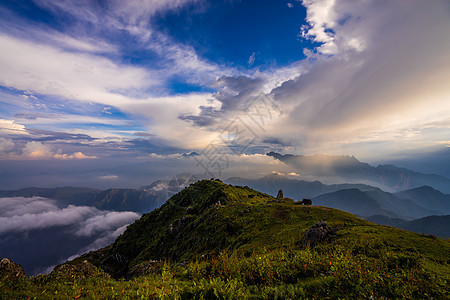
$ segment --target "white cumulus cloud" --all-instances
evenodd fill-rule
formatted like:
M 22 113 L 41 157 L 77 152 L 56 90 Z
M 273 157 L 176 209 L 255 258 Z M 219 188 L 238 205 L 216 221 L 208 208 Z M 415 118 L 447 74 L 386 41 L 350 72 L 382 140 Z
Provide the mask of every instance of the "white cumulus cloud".
M 0 138 L 0 154 L 3 153 L 9 152 L 10 151 L 14 148 L 14 144 L 13 140 L 7 138 L 1 137 Z
M 0 119 L 0 133 L 5 134 L 27 134 L 26 130 L 24 125 L 15 123 L 15 121 L 14 120 Z
M 282 103 L 282 110 L 288 113 L 277 124 L 268 130 L 272 135 L 278 135 L 290 141 L 305 153 L 345 153 L 350 151 L 359 157 L 377 154 L 386 155 L 395 148 L 399 149 L 423 144 L 436 133 L 427 124 L 437 122 L 442 124 L 448 121 L 450 113 L 450 86 L 447 79 L 450 75 L 450 39 L 443 38 L 442 32 L 450 32 L 449 1 L 444 1 L 396 0 L 384 2 L 376 1 L 364 1 L 304 0 L 303 4 L 307 10 L 308 27 L 303 28 L 303 35 L 321 43 L 313 55 L 315 62 L 311 68 L 296 78 L 287 81 L 272 91 L 277 102 Z M 415 135 L 404 135 L 408 128 L 415 128 Z
M 72 159 L 89 159 L 98 158 L 95 156 L 90 156 L 86 155 L 81 152 L 75 152 L 72 154 L 61 153 L 63 152 L 60 148 L 56 153 L 51 145 L 44 144 L 41 142 L 36 141 L 32 141 L 26 143 L 22 151 L 24 156 L 29 158 L 38 159 L 52 159 L 50 158 L 63 160 Z
M 27 142 L 24 148 L 23 149 L 23 155 L 27 157 L 34 158 L 40 158 L 51 157 L 53 156 L 53 152 L 51 146 L 43 144 L 40 142 L 34 141 L 30 141 L 32 142 Z

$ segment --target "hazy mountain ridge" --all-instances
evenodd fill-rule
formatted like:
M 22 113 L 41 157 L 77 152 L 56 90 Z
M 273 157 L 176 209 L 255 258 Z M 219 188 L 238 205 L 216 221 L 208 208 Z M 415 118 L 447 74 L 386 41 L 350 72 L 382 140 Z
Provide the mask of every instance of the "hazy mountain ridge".
M 99 192 L 98 190 L 89 188 L 77 187 L 66 187 L 48 188 L 29 187 L 16 190 L 0 190 L 0 198 L 5 197 L 33 197 L 37 196 L 59 200 L 68 200 L 77 199 L 78 196 L 92 193 Z
M 415 188 L 395 193 L 396 196 L 403 199 L 409 199 L 415 202 L 416 204 L 421 205 L 424 201 L 426 199 L 427 206 L 431 209 L 442 211 L 446 214 L 450 214 L 450 194 L 444 194 L 440 191 L 433 188 L 429 186 L 423 186 L 421 187 Z
M 60 206 L 73 205 L 79 205 L 92 206 L 102 210 L 131 211 L 142 213 L 148 212 L 162 205 L 167 200 L 165 191 L 125 189 L 112 188 L 105 190 L 98 190 L 87 188 L 66 187 L 56 188 L 37 188 L 31 187 L 18 190 L 4 190 L 0 191 L 0 198 L 9 197 L 42 197 L 57 200 Z
M 349 190 L 341 190 L 334 192 L 321 195 L 313 198 L 313 203 L 347 211 L 362 217 L 367 217 L 373 215 L 382 215 L 410 220 L 436 214 L 445 214 L 442 212 L 434 211 L 418 205 L 414 202 L 408 199 L 401 199 L 390 193 L 385 192 L 379 189 L 375 189 L 371 191 L 362 191 L 355 189 L 351 189 Z M 425 204 L 424 200 L 421 204 Z
M 352 213 L 361 217 L 365 216 L 376 215 L 383 215 L 391 217 L 399 217 L 397 213 L 383 208 L 377 200 L 371 197 L 365 193 L 357 189 L 345 189 L 334 192 L 323 194 L 319 196 L 312 198 L 314 205 L 320 205 L 342 210 Z
M 238 177 L 234 177 L 224 180 L 226 183 L 238 185 L 248 185 L 250 187 L 275 196 L 278 190 L 282 189 L 285 195 L 297 200 L 301 200 L 304 198 L 312 198 L 322 194 L 333 192 L 338 190 L 355 188 L 363 191 L 373 189 L 373 186 L 362 184 L 351 184 L 347 183 L 341 184 L 324 184 L 319 181 L 308 181 L 288 178 L 284 176 L 276 174 L 272 174 L 256 179 L 250 179 Z
M 387 225 L 419 233 L 428 234 L 432 234 L 440 238 L 445 239 L 449 239 L 450 235 L 450 215 L 438 216 L 429 216 L 409 221 L 397 218 L 390 218 L 386 216 L 382 215 L 376 215 L 366 218 L 366 219 L 375 223 L 383 225 Z
M 389 217 L 410 220 L 432 215 L 445 215 L 450 214 L 450 196 L 428 186 L 411 189 L 395 193 L 389 193 L 375 187 L 363 184 L 324 184 L 319 181 L 312 182 L 289 178 L 275 174 L 271 174 L 258 179 L 251 179 L 236 177 L 230 178 L 224 181 L 230 184 L 247 186 L 275 196 L 278 190 L 282 189 L 285 196 L 298 200 L 305 198 L 311 198 L 321 204 L 351 212 L 359 216 L 366 217 L 373 215 L 384 215 Z M 158 180 L 147 186 L 143 186 L 139 190 L 131 189 L 108 189 L 103 191 L 86 188 L 67 187 L 57 188 L 27 188 L 11 191 L 0 191 L 0 197 L 29 197 L 38 196 L 58 200 L 59 205 L 80 205 L 93 206 L 102 210 L 127 211 L 134 211 L 140 213 L 147 213 L 160 206 L 170 197 L 197 180 L 193 175 L 181 174 L 170 180 Z M 343 190 L 352 190 L 354 191 L 340 192 Z
M 298 200 L 305 198 L 310 198 L 318 200 L 338 198 L 344 200 L 342 190 L 356 190 L 349 194 L 350 198 L 355 199 L 359 197 L 366 200 L 369 198 L 378 203 L 373 208 L 385 210 L 383 214 L 392 217 L 402 217 L 408 219 L 420 218 L 425 216 L 437 214 L 445 215 L 449 213 L 450 199 L 450 195 L 444 194 L 427 186 L 394 193 L 386 192 L 379 188 L 363 184 L 334 184 L 330 185 L 324 184 L 319 181 L 310 182 L 296 179 L 291 179 L 277 174 L 273 174 L 257 179 L 248 179 L 236 177 L 230 178 L 224 181 L 231 184 L 245 185 L 260 190 L 274 196 L 279 189 L 283 190 L 285 196 Z M 376 215 L 377 213 L 367 215 L 360 213 L 360 206 L 366 206 L 370 204 L 368 203 L 353 201 L 354 206 L 342 207 L 334 207 L 362 216 Z
M 314 204 L 327 206 L 350 212 L 371 221 L 380 222 L 379 224 L 396 226 L 411 220 L 434 215 L 449 215 L 448 208 L 450 204 L 450 195 L 444 194 L 430 187 L 426 186 L 403 191 L 393 194 L 372 186 L 361 184 L 337 184 L 327 185 L 318 181 L 310 182 L 296 179 L 292 179 L 279 175 L 273 174 L 257 179 L 248 179 L 236 177 L 224 180 L 228 183 L 248 186 L 275 196 L 278 189 L 282 189 L 285 196 L 298 200 L 305 198 L 312 198 Z M 444 223 L 441 227 L 433 230 L 426 226 L 421 229 L 419 224 L 414 228 L 414 232 L 425 233 L 430 233 L 442 236 L 441 232 L 447 232 L 446 236 L 450 236 L 450 227 Z M 382 218 L 372 218 L 377 215 Z
M 446 215 L 444 216 L 429 216 L 407 222 L 398 226 L 400 228 L 415 232 L 433 234 L 441 238 L 448 239 L 450 238 L 450 215 Z
M 190 184 L 198 180 L 197 178 L 190 174 L 180 174 L 169 180 L 157 180 L 147 186 L 143 186 L 138 189 L 112 188 L 104 190 L 99 190 L 90 188 L 76 187 L 41 188 L 33 187 L 24 188 L 17 190 L 0 190 L 0 198 L 9 197 L 42 197 L 57 200 L 61 206 L 68 205 L 80 205 L 93 206 L 102 210 L 128 211 L 132 211 L 140 213 L 146 213 L 160 206 L 169 198 Z
M 450 179 L 440 175 L 434 174 L 424 174 L 404 168 L 400 168 L 393 165 L 380 165 L 376 167 L 370 165 L 366 163 L 361 162 L 353 156 L 342 156 L 320 155 L 309 156 L 288 154 L 284 155 L 270 151 L 267 155 L 279 160 L 292 167 L 298 172 L 303 175 L 310 175 L 319 178 L 331 178 L 335 180 L 339 177 L 341 181 L 348 182 L 361 182 L 377 186 L 383 189 L 393 191 L 399 191 L 422 186 L 428 185 L 445 193 L 450 193 Z

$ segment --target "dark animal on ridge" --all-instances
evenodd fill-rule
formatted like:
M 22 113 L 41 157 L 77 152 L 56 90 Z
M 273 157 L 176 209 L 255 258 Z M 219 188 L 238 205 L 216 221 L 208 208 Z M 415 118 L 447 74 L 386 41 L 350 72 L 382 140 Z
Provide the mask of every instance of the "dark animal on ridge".
M 304 205 L 312 205 L 312 200 L 310 199 L 306 199 L 305 197 L 301 203 Z

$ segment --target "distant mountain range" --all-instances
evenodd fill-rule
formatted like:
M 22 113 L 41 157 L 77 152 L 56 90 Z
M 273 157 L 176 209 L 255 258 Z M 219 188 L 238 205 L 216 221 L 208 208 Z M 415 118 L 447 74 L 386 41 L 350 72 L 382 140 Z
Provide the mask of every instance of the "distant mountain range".
M 32 187 L 11 191 L 0 191 L 0 198 L 7 197 L 44 197 L 58 201 L 59 206 L 75 205 L 82 206 L 93 206 L 102 210 L 127 211 L 132 211 L 141 213 L 145 213 L 151 211 L 160 206 L 167 200 L 165 190 L 155 190 L 117 189 L 97 190 L 86 188 L 67 187 L 55 188 L 38 188 Z
M 237 177 L 230 178 L 224 181 L 230 184 L 250 187 L 275 196 L 279 189 L 283 190 L 285 196 L 298 200 L 310 197 L 315 205 L 321 205 L 339 209 L 350 212 L 364 218 L 377 215 L 406 220 L 411 220 L 433 215 L 450 215 L 450 196 L 428 186 L 424 186 L 395 193 L 390 193 L 366 184 L 335 184 L 329 185 L 316 181 L 311 182 L 287 178 L 280 175 L 273 174 L 257 179 L 249 179 Z M 158 180 L 148 186 L 144 186 L 139 189 L 108 189 L 103 191 L 86 188 L 65 187 L 59 188 L 27 188 L 11 191 L 0 191 L 0 197 L 27 197 L 38 196 L 58 200 L 59 206 L 76 205 L 93 206 L 101 210 L 124 211 L 132 211 L 140 213 L 147 213 L 161 206 L 170 197 L 184 188 L 197 181 L 197 178 L 188 174 L 180 174 L 170 180 Z
M 346 211 L 361 217 L 381 224 L 395 226 L 409 221 L 434 215 L 450 215 L 450 196 L 428 186 L 424 186 L 395 193 L 386 192 L 376 187 L 363 184 L 337 184 L 327 185 L 317 181 L 311 182 L 289 178 L 276 174 L 272 174 L 258 179 L 249 179 L 237 177 L 230 178 L 224 181 L 230 184 L 250 187 L 275 196 L 279 189 L 283 190 L 284 196 L 292 198 L 297 201 L 307 198 L 312 199 L 313 205 L 321 205 Z M 420 233 L 431 233 L 440 236 L 450 236 L 450 224 L 444 223 L 435 229 L 426 225 L 427 220 L 423 223 L 419 223 L 410 229 Z
M 363 183 L 380 187 L 385 190 L 394 192 L 427 185 L 446 193 L 450 193 L 450 179 L 440 175 L 419 173 L 405 168 L 400 168 L 393 165 L 381 165 L 374 167 L 366 163 L 361 162 L 353 156 L 341 156 L 319 155 L 309 156 L 288 154 L 284 155 L 270 151 L 267 155 L 279 160 L 291 167 L 297 172 L 305 176 L 313 176 L 320 180 L 327 179 L 336 182 Z
M 425 201 L 428 208 L 434 210 L 444 212 L 444 214 L 450 214 L 450 195 L 441 193 L 440 191 L 436 190 L 429 186 L 423 186 L 421 187 L 415 188 L 408 190 L 395 193 L 398 198 L 405 199 L 409 199 L 419 205 L 423 205 Z
M 293 179 L 277 174 L 272 174 L 256 179 L 251 179 L 238 177 L 234 177 L 224 180 L 224 182 L 235 185 L 249 186 L 250 187 L 275 196 L 278 190 L 282 188 L 284 195 L 297 200 L 301 200 L 304 198 L 312 198 L 322 194 L 329 193 L 341 190 L 354 188 L 363 191 L 372 189 L 375 187 L 363 184 L 332 184 L 330 185 L 324 184 L 319 181 L 313 181 L 313 182 L 302 180 Z
M 424 186 L 396 193 L 390 193 L 369 185 L 361 184 L 334 184 L 330 185 L 324 184 L 319 181 L 310 182 L 302 180 L 292 179 L 276 174 L 272 174 L 258 179 L 249 179 L 237 177 L 228 178 L 225 182 L 236 185 L 245 185 L 275 196 L 279 189 L 283 190 L 285 196 L 298 200 L 305 198 L 311 198 L 315 204 L 327 206 L 347 211 L 363 217 L 379 214 L 394 217 L 402 217 L 408 219 L 413 219 L 435 214 L 450 214 L 450 195 L 444 194 L 428 186 Z
M 440 216 L 429 216 L 414 220 L 410 221 L 406 221 L 401 219 L 395 218 L 391 218 L 381 215 L 375 215 L 366 219 L 368 220 L 381 225 L 387 225 L 415 232 L 427 234 L 432 234 L 440 238 L 446 239 L 450 239 L 450 215 Z
M 397 197 L 393 194 L 374 188 L 373 190 L 367 191 L 361 191 L 357 189 L 346 189 L 317 196 L 312 199 L 314 204 L 324 206 L 335 208 L 350 212 L 364 218 L 374 215 L 382 215 L 395 218 L 399 218 L 409 220 L 431 215 L 444 214 L 446 212 L 428 209 L 428 204 L 424 198 L 421 206 L 409 199 L 402 199 Z
M 379 224 L 389 225 L 421 233 L 430 233 L 440 237 L 450 237 L 450 195 L 441 192 L 429 186 L 423 186 L 394 193 L 390 193 L 366 184 L 324 184 L 319 181 L 307 181 L 289 178 L 279 175 L 273 174 L 257 179 L 251 179 L 235 177 L 225 180 L 226 183 L 238 186 L 248 186 L 275 197 L 279 189 L 283 190 L 284 196 L 298 201 L 304 198 L 312 199 L 313 205 L 321 205 L 346 211 Z M 72 205 L 77 207 L 84 206 L 93 207 L 105 211 L 130 211 L 142 214 L 150 212 L 164 204 L 169 198 L 184 188 L 196 182 L 197 178 L 189 174 L 180 174 L 169 180 L 159 180 L 138 189 L 116 189 L 98 190 L 87 188 L 66 187 L 56 188 L 26 188 L 18 190 L 0 191 L 0 198 L 23 197 L 27 198 L 36 197 L 42 197 L 54 200 L 61 209 Z M 66 233 L 70 230 L 74 231 L 73 227 L 52 227 L 31 231 L 25 235 L 10 233 L 3 233 L 0 239 L 0 251 L 11 257 L 26 257 L 21 260 L 30 274 L 44 270 L 46 266 L 57 264 L 59 259 L 67 257 L 84 249 L 89 248 L 89 244 L 98 239 L 97 235 L 91 237 L 71 236 Z M 53 243 L 65 245 L 62 247 L 53 247 L 49 252 L 47 246 Z M 34 257 L 27 257 L 27 250 L 33 248 Z
M 386 192 L 376 187 L 364 184 L 333 184 L 329 185 L 316 181 L 311 182 L 302 180 L 292 179 L 276 174 L 272 174 L 258 179 L 251 179 L 236 177 L 230 178 L 224 181 L 230 184 L 250 187 L 275 196 L 279 189 L 283 190 L 285 196 L 298 200 L 309 198 L 313 200 L 313 204 L 326 206 L 344 210 L 365 218 L 375 215 L 379 215 L 406 220 L 410 220 L 433 215 L 450 215 L 450 195 L 441 192 L 429 186 L 424 186 L 394 193 Z M 139 189 L 108 189 L 103 191 L 86 188 L 67 187 L 55 188 L 27 188 L 11 191 L 0 191 L 0 197 L 30 197 L 37 196 L 57 200 L 60 206 L 75 205 L 93 206 L 101 210 L 122 211 L 131 211 L 141 213 L 147 213 L 162 205 L 170 197 L 191 184 L 195 183 L 198 179 L 190 174 L 180 174 L 169 180 L 158 180 L 148 186 L 144 186 Z

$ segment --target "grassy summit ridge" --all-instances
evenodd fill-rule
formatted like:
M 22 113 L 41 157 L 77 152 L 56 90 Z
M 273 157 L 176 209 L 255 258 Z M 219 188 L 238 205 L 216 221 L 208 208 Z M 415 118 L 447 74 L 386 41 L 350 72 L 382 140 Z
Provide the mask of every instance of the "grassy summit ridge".
M 49 275 L 34 277 L 28 280 L 2 281 L 0 291 L 9 297 L 23 297 L 36 296 L 54 298 L 79 297 L 117 299 L 129 299 L 157 297 L 170 299 L 213 298 L 233 299 L 314 298 L 437 298 L 448 298 L 450 294 L 448 283 L 450 279 L 450 243 L 443 240 L 365 221 L 345 212 L 324 207 L 300 205 L 287 198 L 279 200 L 246 187 L 231 186 L 215 180 L 204 180 L 192 185 L 172 197 L 160 208 L 145 215 L 133 224 L 109 247 L 92 252 L 57 268 Z M 304 246 L 303 237 L 308 228 L 320 221 L 326 221 L 329 227 L 336 229 L 332 236 L 314 247 Z M 130 280 L 114 279 L 123 276 Z
M 254 248 L 274 249 L 291 245 L 301 245 L 302 236 L 308 228 L 319 221 L 327 221 L 331 227 L 366 226 L 373 226 L 373 224 L 357 218 L 348 213 L 323 207 L 309 207 L 295 204 L 293 200 L 286 198 L 280 201 L 268 195 L 246 187 L 230 186 L 219 181 L 203 180 L 185 189 L 168 200 L 162 207 L 143 216 L 128 228 L 107 251 L 108 259 L 96 264 L 108 270 L 115 276 L 122 276 L 135 265 L 147 260 L 160 260 L 168 259 L 181 262 L 207 255 L 220 253 L 220 251 L 233 249 L 247 253 L 252 252 Z

